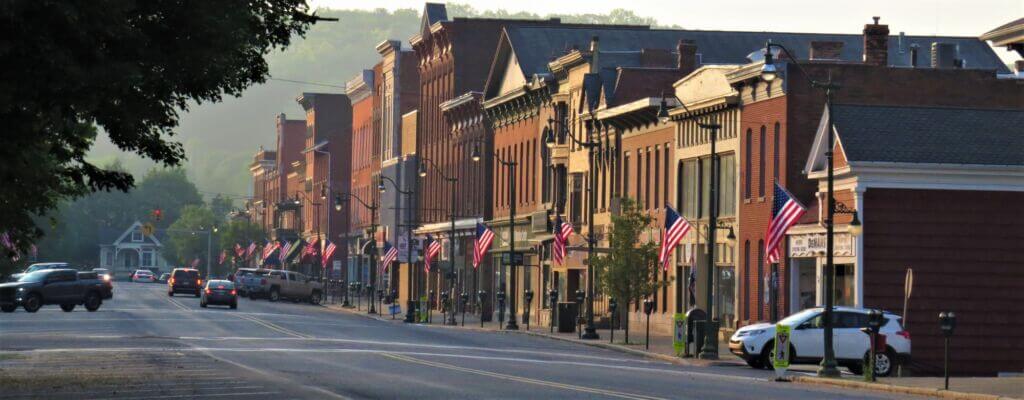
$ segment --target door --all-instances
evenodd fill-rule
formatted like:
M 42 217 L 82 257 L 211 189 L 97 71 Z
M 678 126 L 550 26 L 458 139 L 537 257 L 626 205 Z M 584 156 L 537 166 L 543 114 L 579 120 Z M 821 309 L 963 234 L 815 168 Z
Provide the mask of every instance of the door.
M 282 290 L 285 296 L 290 297 L 294 297 L 299 295 L 298 291 L 299 285 L 297 281 L 298 273 L 289 272 L 287 275 L 287 280 L 284 284 Z
M 74 295 L 75 276 L 76 272 L 72 271 L 55 271 L 49 273 L 44 282 L 42 293 L 45 303 L 55 304 L 70 302 L 75 302 Z
M 820 313 L 810 318 L 793 329 L 791 336 L 791 342 L 795 349 L 796 357 L 803 358 L 814 358 L 819 359 L 823 357 L 823 320 L 822 315 Z
M 837 312 L 837 322 L 834 331 L 835 353 L 837 359 L 858 360 L 862 359 L 865 353 L 869 348 L 870 339 L 867 334 L 863 333 L 860 329 L 867 326 L 867 314 L 852 312 Z

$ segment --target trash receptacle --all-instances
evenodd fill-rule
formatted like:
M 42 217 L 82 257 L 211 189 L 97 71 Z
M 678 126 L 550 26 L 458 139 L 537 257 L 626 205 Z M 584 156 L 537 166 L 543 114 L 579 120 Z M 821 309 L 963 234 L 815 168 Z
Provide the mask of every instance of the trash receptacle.
M 686 322 L 687 340 L 684 355 L 689 356 L 694 356 L 699 353 L 702 347 L 706 336 L 703 324 L 706 318 L 706 314 L 702 309 L 694 308 L 687 312 Z
M 571 333 L 576 331 L 576 318 L 579 308 L 578 303 L 572 302 L 560 302 L 558 306 L 557 318 L 558 322 L 558 332 L 563 333 Z

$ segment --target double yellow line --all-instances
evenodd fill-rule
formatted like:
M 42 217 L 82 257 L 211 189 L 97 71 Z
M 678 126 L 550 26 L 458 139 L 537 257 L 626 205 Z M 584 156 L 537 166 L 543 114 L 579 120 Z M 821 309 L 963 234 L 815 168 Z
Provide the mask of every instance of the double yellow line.
M 496 378 L 548 387 L 577 391 L 587 393 L 628 399 L 651 400 L 666 400 L 662 398 L 608 390 L 534 379 L 457 366 L 449 364 L 423 360 L 399 354 L 389 353 L 382 353 L 383 356 L 397 360 L 428 366 L 446 369 Z
M 300 339 L 313 339 L 314 336 L 304 334 L 282 327 L 278 325 L 252 316 L 241 314 L 231 314 L 237 317 L 257 324 L 277 332 Z

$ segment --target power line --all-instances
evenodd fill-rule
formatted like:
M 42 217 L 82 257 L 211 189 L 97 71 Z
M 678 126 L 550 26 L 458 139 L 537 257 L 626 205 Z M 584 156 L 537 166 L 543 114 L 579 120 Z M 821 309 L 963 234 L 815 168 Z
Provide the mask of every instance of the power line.
M 346 86 L 342 86 L 333 84 L 321 83 L 304 81 L 288 79 L 280 78 L 268 78 L 269 80 L 301 84 L 321 86 L 337 88 L 346 89 Z

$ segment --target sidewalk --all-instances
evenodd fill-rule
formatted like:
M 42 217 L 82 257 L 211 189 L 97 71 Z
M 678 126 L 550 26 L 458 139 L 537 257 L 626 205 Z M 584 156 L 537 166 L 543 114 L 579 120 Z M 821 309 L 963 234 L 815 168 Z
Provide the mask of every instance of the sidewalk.
M 705 367 L 746 364 L 729 352 L 726 342 L 719 342 L 719 360 L 705 360 L 675 357 L 672 345 L 672 337 L 667 335 L 651 335 L 650 349 L 645 349 L 644 342 L 645 338 L 643 326 L 631 328 L 629 344 L 624 343 L 625 332 L 617 328 L 614 334 L 615 344 L 609 342 L 611 338 L 609 329 L 598 330 L 600 340 L 581 340 L 577 333 L 551 333 L 549 326 L 531 325 L 528 332 L 525 324 L 520 323 L 518 331 L 502 330 L 496 319 L 481 326 L 478 316 L 469 313 L 465 314 L 465 326 L 462 326 L 462 314 L 456 314 L 456 326 L 443 325 L 442 313 L 432 312 L 430 323 L 419 324 L 442 329 L 465 329 L 498 333 L 530 335 L 608 349 L 681 365 Z M 839 379 L 820 378 L 799 374 L 792 377 L 795 383 L 826 385 L 937 397 L 950 399 L 997 400 L 1024 399 L 1024 377 L 1005 377 L 1001 378 L 973 377 L 968 378 L 956 377 L 950 379 L 950 391 L 941 390 L 943 377 L 931 377 L 880 378 L 877 383 L 865 383 L 860 376 L 845 376 Z M 367 314 L 367 305 L 364 301 L 357 311 L 355 301 L 352 308 L 343 308 L 339 304 L 325 304 L 327 308 L 386 322 L 403 323 L 405 313 L 393 316 L 387 314 L 379 315 Z M 384 304 L 384 311 L 388 311 L 388 306 Z

